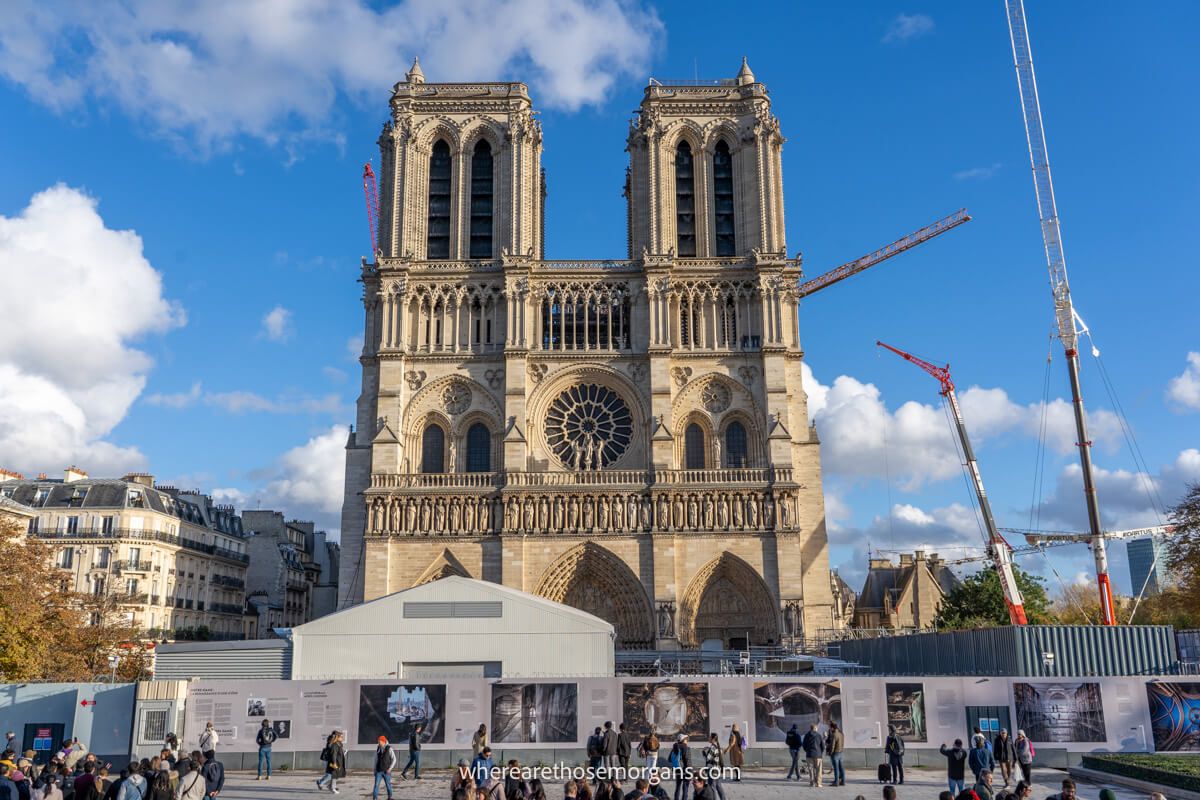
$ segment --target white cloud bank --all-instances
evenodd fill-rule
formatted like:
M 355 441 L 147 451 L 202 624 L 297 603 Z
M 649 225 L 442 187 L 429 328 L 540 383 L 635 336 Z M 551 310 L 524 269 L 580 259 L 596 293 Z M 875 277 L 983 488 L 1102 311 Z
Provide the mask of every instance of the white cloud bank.
M 83 192 L 60 184 L 35 195 L 18 216 L 0 216 L 0 275 L 4 276 L 0 299 L 0 318 L 4 324 L 4 346 L 0 353 L 0 466 L 30 471 L 55 471 L 76 462 L 99 474 L 115 474 L 144 465 L 144 457 L 136 448 L 120 446 L 105 440 L 141 392 L 153 361 L 132 343 L 151 335 L 160 334 L 185 323 L 183 310 L 163 296 L 162 277 L 144 257 L 142 241 L 135 232 L 109 229 L 97 211 L 97 201 Z
M 278 342 L 283 342 L 290 338 L 293 332 L 292 323 L 293 314 L 290 310 L 278 304 L 263 316 L 261 323 L 261 334 L 271 341 Z
M 1189 352 L 1187 356 L 1187 363 L 1184 372 L 1170 380 L 1166 392 L 1167 398 L 1171 405 L 1181 411 L 1200 411 L 1200 352 Z
M 528 79 L 541 105 L 569 110 L 601 101 L 619 78 L 644 75 L 663 29 L 654 11 L 633 0 L 479 0 L 447 3 L 436 0 L 408 0 L 386 7 L 363 0 L 314 0 L 177 3 L 137 0 L 116 4 L 37 0 L 14 0 L 0 17 L 0 74 L 26 88 L 32 98 L 64 113 L 86 111 L 94 98 L 111 102 L 160 131 L 215 150 L 242 134 L 273 143 L 293 137 L 337 138 L 329 118 L 339 96 L 351 96 L 382 112 L 389 87 L 402 78 L 414 55 L 420 55 L 429 81 Z
M 838 376 L 830 386 L 817 381 L 808 363 L 802 365 L 802 380 L 809 399 L 809 415 L 821 438 L 823 467 L 830 475 L 878 478 L 890 474 L 905 491 L 915 491 L 927 483 L 957 476 L 960 466 L 954 435 L 942 407 L 911 401 L 889 410 L 878 387 L 847 375 Z M 974 446 L 1007 434 L 1038 435 L 1043 409 L 1042 403 L 1023 405 L 1013 402 L 1003 389 L 971 387 L 958 395 Z M 1071 405 L 1059 397 L 1045 406 L 1047 446 L 1062 454 L 1074 450 L 1075 436 Z M 1120 427 L 1116 416 L 1107 410 L 1094 410 L 1088 416 L 1094 442 L 1108 446 L 1120 439 Z

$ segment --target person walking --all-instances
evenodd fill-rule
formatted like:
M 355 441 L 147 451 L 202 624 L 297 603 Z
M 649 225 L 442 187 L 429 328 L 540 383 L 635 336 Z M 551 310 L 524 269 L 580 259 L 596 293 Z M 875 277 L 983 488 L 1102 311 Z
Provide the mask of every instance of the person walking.
M 328 738 L 326 746 L 321 755 L 321 760 L 325 762 L 325 771 L 322 777 L 316 781 L 317 788 L 321 789 L 328 785 L 332 793 L 339 793 L 337 786 L 337 779 L 346 777 L 346 771 L 344 741 L 341 732 L 334 730 Z
M 891 774 L 891 780 L 893 784 L 904 785 L 904 772 L 903 763 L 905 751 L 905 745 L 903 740 L 898 734 L 894 725 L 889 725 L 887 738 L 885 744 L 885 749 Z
M 264 719 L 256 736 L 256 743 L 258 747 L 258 766 L 256 780 L 263 780 L 264 763 L 266 768 L 265 773 L 266 780 L 270 780 L 272 768 L 272 750 L 273 744 L 278 738 L 276 733 L 272 727 L 269 720 Z
M 651 726 L 649 731 L 642 741 L 639 747 L 639 753 L 645 760 L 645 769 L 647 773 L 652 773 L 657 767 L 658 757 L 660 745 L 656 730 L 656 726 Z
M 784 780 L 790 780 L 794 777 L 796 781 L 800 781 L 800 775 L 799 758 L 802 746 L 802 739 L 797 724 L 792 724 L 785 737 L 785 743 L 789 750 L 791 757 L 791 764 Z
M 624 722 L 620 723 L 617 735 L 617 754 L 619 765 L 622 769 L 623 773 L 628 770 L 632 751 L 632 742 Z
M 1008 787 L 1011 781 L 1013 766 L 1016 760 L 1014 744 L 1006 729 L 1001 729 L 992 742 L 992 752 L 995 763 L 999 766 L 1004 782 L 1004 788 Z
M 398 759 L 386 736 L 380 735 L 377 740 L 377 747 L 374 764 L 374 785 L 372 795 L 372 800 L 378 800 L 378 794 L 380 783 L 384 783 L 388 800 L 393 800 L 393 790 L 391 775 Z
M 822 787 L 822 772 L 825 747 L 824 739 L 819 732 L 817 724 L 813 723 L 803 738 L 802 743 L 806 761 L 810 774 L 810 787 Z
M 141 766 L 139 762 L 131 762 L 128 767 L 128 776 L 122 784 L 116 795 L 116 800 L 145 800 L 148 793 L 148 781 L 141 773 Z
M 675 778 L 674 800 L 687 800 L 689 787 L 691 782 L 691 760 L 687 734 L 679 733 L 668 758 L 668 763 Z
M 973 773 L 976 784 L 980 779 L 980 774 L 984 771 L 991 772 L 994 768 L 994 760 L 992 754 L 985 745 L 986 741 L 985 737 L 978 735 L 972 737 L 972 746 L 968 752 L 968 765 Z
M 725 795 L 721 778 L 725 767 L 722 747 L 717 732 L 711 732 L 704 754 L 706 773 L 706 786 L 711 788 L 716 794 L 720 800 L 725 800 Z
M 408 746 L 409 756 L 407 763 L 401 773 L 401 778 L 406 780 L 408 771 L 410 767 L 414 769 L 414 779 L 420 780 L 420 772 L 422 741 L 423 730 L 424 726 L 418 722 L 414 727 L 410 734 Z
M 1026 736 L 1024 730 L 1019 729 L 1014 744 L 1014 750 L 1017 764 L 1021 772 L 1023 781 L 1028 785 L 1032 786 L 1032 768 L 1035 752 L 1032 743 Z
M 830 758 L 833 777 L 833 786 L 845 786 L 845 772 L 843 763 L 844 745 L 844 735 L 837 724 L 831 721 L 826 739 L 826 753 Z
M 965 769 L 968 753 L 962 746 L 962 739 L 956 739 L 952 748 L 947 748 L 944 742 L 941 746 L 940 753 L 947 758 L 947 783 L 949 791 L 955 797 L 965 789 Z
M 215 757 L 215 752 L 219 742 L 219 736 L 211 721 L 206 723 L 205 730 L 199 735 L 199 749 L 206 759 L 211 759 Z
M 473 758 L 478 757 L 484 748 L 489 745 L 489 739 L 486 724 L 481 724 L 473 735 L 471 743 L 473 751 Z
M 733 780 L 740 783 L 740 772 L 744 762 L 744 752 L 748 743 L 735 722 L 731 727 L 728 744 L 725 750 L 729 757 L 729 766 L 734 769 L 734 775 Z

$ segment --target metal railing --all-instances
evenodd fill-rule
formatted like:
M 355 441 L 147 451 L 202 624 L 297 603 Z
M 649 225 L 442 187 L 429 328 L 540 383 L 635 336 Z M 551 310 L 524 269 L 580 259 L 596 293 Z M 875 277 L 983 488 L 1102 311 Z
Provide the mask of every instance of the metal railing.
M 244 589 L 245 585 L 244 579 L 233 576 L 219 575 L 211 576 L 210 583 L 213 585 Z
M 114 563 L 114 569 L 118 571 L 141 572 L 148 572 L 152 569 L 150 562 L 143 560 L 119 560 Z
M 241 616 L 244 612 L 244 608 L 240 605 L 225 603 L 210 603 L 208 609 L 211 613 L 234 614 Z

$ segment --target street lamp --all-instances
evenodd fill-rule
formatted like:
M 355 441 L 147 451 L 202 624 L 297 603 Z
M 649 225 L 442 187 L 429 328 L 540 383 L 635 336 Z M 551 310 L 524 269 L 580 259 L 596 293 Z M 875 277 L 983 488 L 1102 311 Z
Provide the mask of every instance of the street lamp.
M 110 684 L 115 683 L 116 671 L 120 661 L 120 656 L 116 654 L 113 654 L 108 656 L 108 662 L 111 669 L 111 673 Z

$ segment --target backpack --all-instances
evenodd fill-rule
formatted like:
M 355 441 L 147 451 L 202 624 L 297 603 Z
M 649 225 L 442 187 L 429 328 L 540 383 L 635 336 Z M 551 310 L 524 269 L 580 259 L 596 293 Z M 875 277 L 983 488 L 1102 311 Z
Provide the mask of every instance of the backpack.
M 326 745 L 322 750 L 319 756 L 319 760 L 326 762 L 332 761 L 332 752 L 330 746 Z
M 668 766 L 673 769 L 679 769 L 681 765 L 681 760 L 678 747 L 677 745 L 672 748 L 668 758 Z

